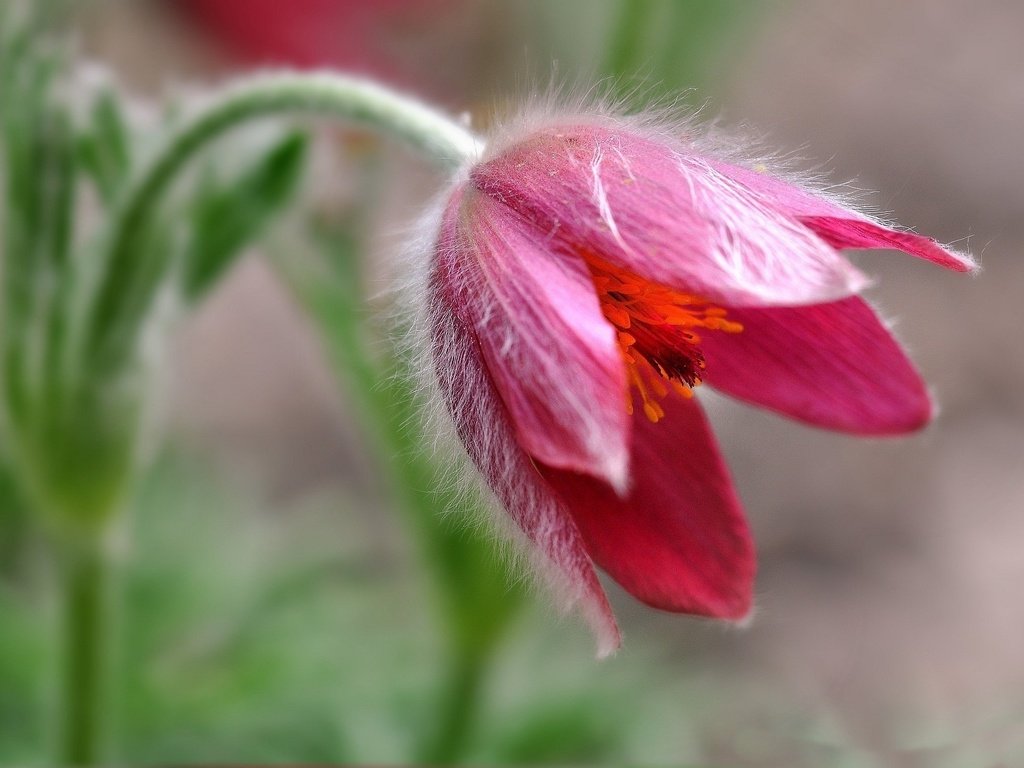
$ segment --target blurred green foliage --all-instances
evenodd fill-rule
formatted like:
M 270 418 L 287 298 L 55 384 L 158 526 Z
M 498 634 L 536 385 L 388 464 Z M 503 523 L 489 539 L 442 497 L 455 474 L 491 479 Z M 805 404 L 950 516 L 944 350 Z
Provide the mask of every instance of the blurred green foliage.
M 338 487 L 269 507 L 264 499 L 218 478 L 206 462 L 171 451 L 143 481 L 120 569 L 123 609 L 115 644 L 120 650 L 119 760 L 126 764 L 411 762 L 435 736 L 439 715 L 437 692 L 445 686 L 448 669 L 438 663 L 451 639 L 436 619 L 420 571 L 407 566 L 414 553 L 373 533 L 375 511 L 355 508 Z M 553 624 L 549 615 L 532 607 L 512 627 L 515 648 L 487 672 L 486 692 L 477 700 L 479 727 L 451 758 L 461 762 L 635 760 L 684 748 L 671 727 L 660 744 L 630 743 L 637 722 L 672 716 L 670 684 L 656 683 L 653 667 L 638 654 L 615 665 L 594 665 L 588 636 Z M 45 580 L 25 579 L 0 585 L 0 764 L 46 764 L 48 757 L 40 748 L 45 709 L 25 705 L 40 700 L 39 681 L 47 678 L 47 616 L 38 603 L 46 588 Z
M 658 100 L 673 101 L 684 94 L 697 105 L 714 98 L 726 82 L 758 20 L 772 8 L 786 0 L 636 0 L 534 0 L 527 5 L 531 39 L 537 42 L 537 62 L 544 72 L 553 61 L 556 82 L 586 88 L 601 77 L 609 80 L 601 91 L 622 99 L 629 105 L 641 107 Z
M 437 619 L 411 543 L 394 536 L 380 537 L 378 510 L 361 508 L 337 483 L 275 502 L 222 476 L 206 458 L 168 450 L 143 480 L 121 563 L 122 616 L 115 644 L 120 648 L 119 760 L 124 764 L 410 763 L 434 734 L 438 719 L 437 693 L 448 671 L 438 663 L 450 639 Z M 590 638 L 554 620 L 549 610 L 530 601 L 517 614 L 477 703 L 477 727 L 453 759 L 466 764 L 552 764 L 740 765 L 758 768 L 857 768 L 903 763 L 940 768 L 1017 764 L 1024 748 L 1012 711 L 1001 703 L 956 728 L 922 734 L 901 753 L 886 757 L 862 747 L 827 713 L 805 713 L 779 690 L 742 687 L 719 667 L 702 671 L 666 652 L 656 638 L 631 636 L 629 651 L 604 664 L 593 661 Z M 46 579 L 0 580 L 0 765 L 50 765 L 39 745 L 46 731 L 39 681 L 47 677 Z
M 88 121 L 81 131 L 77 145 L 77 155 L 81 167 L 94 183 L 99 198 L 107 208 L 115 203 L 120 190 L 127 182 L 132 165 L 132 139 L 117 97 L 111 89 L 103 89 L 92 104 Z
M 8 8 L 0 19 L 0 117 L 3 185 L 2 242 L 3 277 L 0 316 L 2 455 L 30 510 L 55 530 L 98 530 L 125 504 L 137 460 L 139 435 L 145 413 L 149 371 L 143 341 L 152 338 L 157 305 L 174 295 L 180 307 L 198 300 L 293 195 L 305 153 L 305 137 L 293 133 L 264 148 L 252 147 L 250 165 L 225 179 L 210 164 L 181 203 L 168 205 L 142 222 L 128 250 L 131 270 L 103 260 L 112 234 L 103 227 L 86 227 L 80 214 L 91 190 L 107 212 L 105 223 L 115 224 L 130 191 L 140 142 L 111 86 L 87 86 L 74 82 L 49 31 L 55 12 L 49 3 L 18 14 Z
M 274 213 L 283 207 L 292 197 L 300 178 L 307 152 L 308 138 L 302 133 L 290 133 L 228 181 L 224 182 L 207 175 L 200 183 L 191 202 L 194 208 L 191 240 L 183 259 L 183 291 L 188 301 L 194 301 L 213 286 L 244 246 L 253 241 L 273 219 Z
M 57 678 L 49 716 L 20 731 L 51 747 L 50 762 L 79 764 L 99 761 L 107 728 L 109 636 L 115 629 L 108 599 L 106 558 L 112 531 L 143 469 L 140 445 L 149 408 L 153 340 L 159 346 L 167 324 L 158 322 L 158 305 L 184 307 L 201 296 L 292 196 L 304 157 L 305 137 L 294 134 L 267 148 L 252 147 L 250 167 L 225 183 L 213 170 L 206 173 L 201 191 L 143 216 L 123 250 L 129 269 L 107 254 L 133 194 L 136 147 L 141 143 L 112 89 L 78 81 L 66 68 L 61 44 L 54 42 L 55 6 L 45 3 L 0 7 L 0 166 L 3 209 L 0 213 L 0 504 L 0 555 L 5 556 L 0 573 L 18 585 L 27 551 L 38 545 L 56 582 L 44 594 L 60 594 L 60 617 L 41 617 L 55 641 L 41 646 L 51 664 L 35 670 L 36 685 Z M 105 214 L 98 225 L 84 214 L 92 208 L 91 191 Z M 36 697 L 21 698 L 26 719 Z
M 626 94 L 633 88 L 640 88 L 645 98 L 675 96 L 691 88 L 703 88 L 719 84 L 730 62 L 730 53 L 741 47 L 744 35 L 770 3 L 754 3 L 743 0 L 620 0 L 609 29 L 602 74 L 616 78 Z
M 434 438 L 426 433 L 417 390 L 418 375 L 392 345 L 378 343 L 384 330 L 370 319 L 365 298 L 369 292 L 361 273 L 370 210 L 375 201 L 373 183 L 367 183 L 360 204 L 336 221 L 318 226 L 316 236 L 326 269 L 311 273 L 295 268 L 285 270 L 319 329 L 334 366 L 356 406 L 368 442 L 376 448 L 380 466 L 389 477 L 396 507 L 401 512 L 433 584 L 432 596 L 446 640 L 440 662 L 447 673 L 435 694 L 439 716 L 434 730 L 421 743 L 415 755 L 425 763 L 446 763 L 458 758 L 475 725 L 475 709 L 491 663 L 510 621 L 516 616 L 526 595 L 491 535 L 476 526 L 486 513 L 454 488 L 428 450 Z

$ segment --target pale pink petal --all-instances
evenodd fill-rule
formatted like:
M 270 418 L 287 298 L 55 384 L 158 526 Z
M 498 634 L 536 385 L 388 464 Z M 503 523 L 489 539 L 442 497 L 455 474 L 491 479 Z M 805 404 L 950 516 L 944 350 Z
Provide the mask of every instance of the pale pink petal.
M 517 211 L 541 233 L 569 252 L 587 249 L 607 261 L 656 282 L 683 289 L 720 303 L 757 306 L 807 304 L 849 296 L 868 282 L 845 258 L 798 222 L 774 209 L 746 186 L 721 173 L 696 154 L 681 151 L 638 134 L 586 126 L 569 126 L 540 132 L 473 169 L 470 182 L 487 195 Z
M 541 471 L 571 511 L 591 557 L 632 595 L 655 608 L 736 620 L 744 619 L 750 611 L 756 566 L 753 543 L 734 487 L 696 398 L 688 399 L 674 394 L 663 402 L 666 416 L 656 424 L 639 415 L 634 426 L 633 485 L 627 498 L 616 496 L 605 485 L 590 477 L 543 467 Z
M 835 303 L 795 308 L 738 308 L 729 310 L 729 319 L 743 324 L 743 331 L 737 334 L 703 333 L 702 346 L 707 365 L 703 380 L 721 392 L 818 426 L 860 434 L 881 435 L 911 432 L 924 426 L 931 418 L 933 407 L 926 386 L 913 365 L 868 304 L 854 296 Z
M 510 415 L 519 444 L 534 457 L 550 465 L 595 475 L 622 489 L 628 476 L 630 422 L 625 410 L 627 383 L 614 329 L 603 317 L 586 264 L 578 256 L 552 253 L 540 233 L 524 224 L 517 213 L 471 190 L 449 206 L 442 227 L 438 250 L 438 267 L 456 290 L 463 319 L 473 330 L 492 379 Z
M 435 267 L 430 283 L 430 323 L 434 364 L 439 386 L 460 438 L 471 459 L 511 519 L 533 544 L 526 550 L 534 563 L 556 592 L 564 609 L 577 604 L 594 632 L 600 657 L 619 648 L 621 640 L 617 624 L 572 517 L 538 472 L 532 460 L 518 444 L 509 416 L 481 356 L 473 328 L 462 321 L 461 287 L 450 283 L 450 275 Z
M 845 208 L 806 190 L 765 173 L 718 161 L 710 162 L 716 170 L 753 191 L 771 206 L 804 224 L 832 246 L 838 248 L 882 248 L 899 250 L 956 271 L 965 272 L 976 268 L 974 261 L 967 255 L 946 247 L 929 237 L 888 227 L 856 211 Z

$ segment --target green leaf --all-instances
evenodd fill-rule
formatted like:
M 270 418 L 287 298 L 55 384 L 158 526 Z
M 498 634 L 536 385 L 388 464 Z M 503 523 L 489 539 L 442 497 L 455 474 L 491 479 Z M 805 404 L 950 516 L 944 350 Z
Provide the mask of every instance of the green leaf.
M 193 301 L 201 297 L 229 267 L 236 256 L 259 235 L 273 216 L 289 202 L 300 178 L 308 148 L 308 140 L 305 134 L 296 132 L 290 134 L 228 184 L 222 185 L 211 182 L 200 188 L 194 208 L 192 238 L 184 266 L 183 287 L 186 298 Z
M 4 389 L 13 426 L 26 426 L 36 410 L 45 410 L 43 384 L 51 384 L 62 353 L 69 309 L 77 177 L 76 136 L 70 113 L 52 92 L 51 84 L 61 60 L 32 42 L 25 29 L 7 35 L 0 53 L 0 113 L 2 117 L 3 183 L 5 188 L 3 219 L 3 333 Z
M 490 748 L 495 754 L 495 762 L 513 765 L 565 764 L 595 764 L 622 753 L 624 737 L 621 721 L 617 722 L 616 713 L 606 700 L 582 698 L 577 700 L 555 701 L 542 699 L 532 705 L 522 718 L 507 724 L 504 732 L 500 731 Z
M 39 261 L 36 257 L 46 235 L 47 195 L 46 171 L 50 152 L 47 100 L 53 69 L 52 63 L 21 45 L 22 40 L 16 39 L 9 44 L 15 49 L 5 58 L 0 87 L 0 112 L 3 132 L 5 204 L 3 226 L 4 330 L 7 335 L 22 332 L 33 307 Z
M 92 105 L 90 130 L 80 137 L 77 149 L 79 161 L 96 186 L 101 199 L 108 207 L 115 201 L 120 190 L 129 177 L 132 163 L 131 138 L 129 128 L 113 91 L 107 90 L 100 94 Z
M 156 298 L 168 275 L 175 256 L 174 244 L 169 225 L 162 219 L 153 219 L 135 233 L 133 247 L 136 258 L 131 273 L 127 275 L 122 289 L 116 298 L 109 298 L 99 306 L 104 315 L 106 331 L 78 364 L 83 367 L 81 375 L 103 387 L 103 381 L 111 381 L 135 363 L 139 340 Z
M 601 73 L 612 78 L 610 85 L 615 95 L 631 103 L 635 96 L 667 98 L 693 87 L 714 89 L 730 62 L 729 52 L 742 43 L 743 34 L 767 7 L 738 0 L 618 0 L 607 31 L 606 51 Z

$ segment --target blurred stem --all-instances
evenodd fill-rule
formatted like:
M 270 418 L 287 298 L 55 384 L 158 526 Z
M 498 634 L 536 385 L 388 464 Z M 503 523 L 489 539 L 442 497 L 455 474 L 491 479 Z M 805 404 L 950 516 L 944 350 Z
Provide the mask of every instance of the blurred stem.
M 478 711 L 486 691 L 487 677 L 511 621 L 518 615 L 524 595 L 485 535 L 438 515 L 438 508 L 473 515 L 468 500 L 438 482 L 440 471 L 422 445 L 430 441 L 417 427 L 422 423 L 415 373 L 395 349 L 375 356 L 366 340 L 372 336 L 361 301 L 362 272 L 359 254 L 365 237 L 361 224 L 372 201 L 365 197 L 346 228 L 320 232 L 322 245 L 337 273 L 333 281 L 304 281 L 297 274 L 292 277 L 310 311 L 321 323 L 337 370 L 344 380 L 383 467 L 394 478 L 387 486 L 392 490 L 430 574 L 444 633 L 445 654 L 428 726 L 417 741 L 415 760 L 426 765 L 460 761 L 478 728 Z
M 59 686 L 59 703 L 60 725 L 58 765 L 77 766 L 95 765 L 101 762 L 107 710 L 108 635 L 111 629 L 112 605 L 110 593 L 111 564 L 106 536 L 94 535 L 63 543 L 59 550 L 59 573 L 62 608 L 60 634 L 62 665 Z
M 448 661 L 439 688 L 433 726 L 428 732 L 415 762 L 426 765 L 445 765 L 460 762 L 477 726 L 477 715 L 485 690 L 486 677 L 504 633 L 505 622 L 519 610 L 519 602 L 506 590 L 502 593 L 506 601 L 504 608 L 491 602 L 488 610 L 498 610 L 502 617 L 496 625 L 483 630 L 471 624 L 468 630 L 462 612 L 472 607 L 465 605 L 462 580 L 475 578 L 487 581 L 487 573 L 466 573 L 463 547 L 474 547 L 473 541 L 461 540 L 466 534 L 450 529 L 452 522 L 440 519 L 435 507 L 440 503 L 437 495 L 425 490 L 434 483 L 436 470 L 425 465 L 422 451 L 403 446 L 396 435 L 409 429 L 409 420 L 417 418 L 408 413 L 395 424 L 396 400 L 411 405 L 414 393 L 396 391 L 398 381 L 407 381 L 410 373 L 393 364 L 383 375 L 366 356 L 360 339 L 351 337 L 347 370 L 356 397 L 369 417 L 366 421 L 378 428 L 377 440 L 385 441 L 390 458 L 389 465 L 397 481 L 393 485 L 400 504 L 411 513 L 408 518 L 428 563 L 447 628 Z M 460 541 L 453 552 L 453 540 Z
M 489 650 L 476 652 L 465 650 L 452 656 L 449 670 L 445 678 L 446 686 L 438 705 L 437 731 L 416 762 L 427 765 L 447 765 L 457 763 L 464 755 L 468 740 L 476 725 L 479 703 L 490 658 Z
M 101 348 L 107 336 L 117 337 L 117 323 L 125 298 L 124 286 L 130 284 L 139 249 L 161 198 L 179 174 L 202 149 L 233 128 L 270 115 L 321 115 L 361 123 L 405 142 L 442 167 L 456 169 L 480 153 L 480 140 L 451 118 L 418 101 L 366 80 L 331 73 L 287 73 L 255 76 L 241 81 L 180 127 L 131 184 L 112 220 L 101 278 L 86 331 L 84 359 L 89 360 Z
M 638 52 L 643 48 L 642 44 L 653 12 L 655 3 L 651 0 L 620 0 L 618 10 L 609 34 L 603 73 L 619 79 L 637 76 L 636 69 L 638 65 Z M 623 83 L 617 83 L 617 87 L 623 87 Z

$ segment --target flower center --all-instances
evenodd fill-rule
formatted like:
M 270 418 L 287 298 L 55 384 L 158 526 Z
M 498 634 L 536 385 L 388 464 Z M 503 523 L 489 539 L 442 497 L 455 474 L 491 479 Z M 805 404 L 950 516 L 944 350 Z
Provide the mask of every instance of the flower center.
M 634 413 L 634 392 L 648 420 L 656 423 L 666 414 L 660 402 L 671 390 L 685 397 L 692 397 L 692 389 L 700 384 L 706 363 L 700 348 L 700 331 L 742 332 L 742 325 L 726 318 L 727 312 L 699 297 L 679 292 L 612 265 L 592 253 L 583 253 L 591 273 L 604 316 L 616 329 L 618 342 L 626 367 L 630 388 L 627 398 L 627 412 Z

